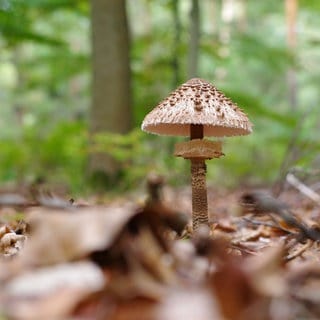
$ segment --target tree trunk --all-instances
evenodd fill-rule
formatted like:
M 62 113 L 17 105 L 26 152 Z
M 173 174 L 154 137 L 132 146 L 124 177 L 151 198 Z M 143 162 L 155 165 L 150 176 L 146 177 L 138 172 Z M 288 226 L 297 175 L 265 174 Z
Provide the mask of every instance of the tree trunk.
M 180 83 L 181 79 L 180 78 L 180 65 L 179 60 L 180 60 L 179 56 L 181 37 L 181 24 L 179 12 L 179 0 L 172 0 L 173 16 L 174 33 L 173 52 L 172 67 L 173 65 L 173 86 L 171 87 L 176 88 Z
M 198 74 L 198 65 L 199 53 L 200 31 L 200 17 L 199 0 L 192 0 L 192 7 L 190 13 L 190 40 L 189 44 L 188 67 L 188 77 L 189 79 L 197 76 Z
M 281 163 L 279 171 L 278 178 L 274 185 L 272 189 L 275 196 L 278 196 L 283 190 L 287 173 L 288 173 L 288 170 L 292 165 L 299 157 L 299 147 L 297 141 L 301 132 L 301 129 L 304 125 L 307 114 L 300 118 L 296 127 L 293 131 L 290 139 L 288 143 L 284 157 Z M 286 19 L 287 41 L 288 50 L 294 53 L 297 44 L 296 25 L 297 21 L 298 5 L 298 0 L 285 0 L 285 13 Z M 288 93 L 289 107 L 291 111 L 295 111 L 297 107 L 297 83 L 296 72 L 293 67 L 289 67 L 287 71 L 287 87 Z
M 91 138 L 94 134 L 103 132 L 120 133 L 126 133 L 130 130 L 132 119 L 130 107 L 131 96 L 130 91 L 129 41 L 129 35 L 125 0 L 91 0 L 92 42 L 92 64 L 93 72 L 92 95 L 92 102 L 90 120 L 90 132 Z M 120 168 L 119 165 L 105 149 L 105 153 L 92 153 L 89 160 L 89 170 L 91 174 L 101 173 L 110 178 L 116 176 Z
M 298 6 L 298 0 L 285 0 L 286 21 L 287 29 L 287 41 L 288 49 L 293 53 L 296 47 L 297 40 L 296 33 L 296 25 Z M 296 73 L 294 69 L 290 67 L 287 73 L 287 81 L 289 101 L 290 109 L 295 111 L 297 107 L 297 84 Z
M 220 42 L 226 46 L 228 46 L 229 43 L 231 38 L 231 24 L 234 20 L 235 16 L 235 1 L 233 0 L 222 0 L 221 7 L 221 14 L 222 26 L 220 32 Z M 225 55 L 229 55 L 229 53 L 227 49 L 226 50 L 227 54 Z
M 238 17 L 237 21 L 238 27 L 241 32 L 245 32 L 247 28 L 247 0 L 238 0 Z

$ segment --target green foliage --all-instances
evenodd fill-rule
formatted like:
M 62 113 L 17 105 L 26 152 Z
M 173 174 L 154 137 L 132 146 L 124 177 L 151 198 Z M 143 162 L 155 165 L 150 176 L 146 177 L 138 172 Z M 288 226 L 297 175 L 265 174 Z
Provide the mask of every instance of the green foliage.
M 3 214 L 1 217 L 2 222 L 10 223 L 11 222 L 18 221 L 16 222 L 21 221 L 26 219 L 26 214 L 23 212 L 17 212 L 13 214 Z M 1 316 L 0 315 L 0 320 L 1 320 Z
M 176 86 L 177 76 L 180 82 L 186 81 L 189 32 L 189 1 L 179 1 L 179 42 L 176 37 L 177 32 L 173 14 L 174 0 L 150 1 L 127 1 L 131 33 L 131 61 L 133 97 L 134 130 L 126 135 L 107 133 L 94 136 L 94 144 L 89 146 L 87 128 L 90 103 L 90 27 L 89 2 L 84 0 L 0 0 L 0 48 L 2 53 L 0 63 L 0 181 L 30 181 L 44 175 L 49 181 L 67 183 L 73 190 L 84 191 L 86 184 L 86 164 L 88 153 L 97 150 L 110 154 L 122 164 L 123 171 L 119 187 L 125 189 L 134 187 L 143 181 L 148 171 L 156 171 L 168 176 L 171 183 L 180 184 L 189 181 L 189 162 L 172 156 L 175 138 L 153 136 L 140 132 L 140 124 L 145 115 Z M 315 165 L 320 145 L 318 140 L 319 116 L 316 108 L 310 111 L 310 107 L 319 105 L 320 67 L 319 43 L 320 13 L 319 0 L 301 0 L 298 15 L 298 45 L 296 50 L 289 52 L 286 43 L 286 31 L 283 2 L 275 0 L 245 2 L 247 16 L 244 28 L 240 28 L 236 20 L 227 25 L 221 20 L 220 1 L 216 2 L 215 13 L 208 1 L 200 1 L 202 17 L 202 33 L 200 41 L 199 76 L 211 81 L 244 109 L 255 126 L 252 136 L 226 139 L 224 145 L 225 158 L 208 162 L 209 183 L 233 185 L 243 181 L 258 183 L 274 181 L 287 151 L 288 144 L 294 136 L 296 155 L 289 166 L 299 165 L 306 168 Z M 295 111 L 290 108 L 287 75 L 290 69 L 296 74 L 298 107 Z M 226 41 L 222 35 L 229 31 L 229 36 Z
M 126 189 L 130 189 L 144 182 L 147 172 L 156 172 L 164 175 L 168 175 L 168 180 L 173 184 L 186 182 L 185 175 L 188 166 L 187 162 L 182 159 L 178 159 L 173 156 L 173 147 L 175 139 L 156 136 L 149 136 L 138 128 L 131 131 L 129 134 L 125 135 L 110 133 L 101 133 L 94 136 L 89 150 L 92 152 L 104 152 L 115 158 L 122 166 L 123 170 L 122 181 L 117 188 Z
M 300 0 L 299 3 L 300 6 L 309 10 L 316 11 L 320 11 L 320 5 L 319 1 L 315 0 Z
M 25 129 L 21 137 L 14 139 L 0 140 L 1 153 L 0 162 L 0 181 L 7 181 L 17 180 L 21 182 L 31 182 L 40 177 L 44 177 L 49 183 L 60 184 L 64 184 L 77 191 L 86 190 L 84 185 L 87 141 L 86 128 L 83 123 L 71 122 L 60 122 L 50 132 L 43 133 L 37 128 L 33 127 Z
M 252 96 L 250 93 L 245 93 L 237 91 L 233 91 L 228 89 L 224 89 L 225 94 L 238 104 L 241 106 L 246 106 L 246 111 L 250 117 L 258 118 L 258 121 L 268 121 L 269 125 L 273 125 L 277 123 L 287 128 L 291 129 L 295 127 L 298 118 L 297 115 L 287 114 L 289 113 L 279 110 L 274 110 L 270 108 L 263 104 L 262 98 Z
M 22 41 L 33 41 L 39 43 L 51 45 L 61 45 L 65 43 L 63 41 L 42 33 L 35 32 L 32 27 L 32 19 L 34 15 L 34 12 L 27 14 L 31 4 L 27 1 L 11 0 L 1 0 L 0 7 L 0 31 L 2 35 L 6 38 L 9 44 L 14 45 Z

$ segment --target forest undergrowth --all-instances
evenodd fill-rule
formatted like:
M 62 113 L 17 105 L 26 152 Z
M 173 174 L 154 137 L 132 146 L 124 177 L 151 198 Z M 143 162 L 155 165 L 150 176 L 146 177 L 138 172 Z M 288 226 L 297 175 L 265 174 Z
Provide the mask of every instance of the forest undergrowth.
M 319 221 L 320 217 L 319 203 L 306 192 L 291 186 L 287 186 L 276 199 L 266 189 L 240 188 L 224 191 L 210 187 L 208 195 L 210 219 L 210 226 L 202 226 L 193 233 L 191 226 L 191 190 L 187 188 L 175 189 L 165 186 L 161 177 L 153 176 L 148 178 L 147 189 L 144 196 L 123 196 L 98 204 L 97 199 L 71 199 L 40 193 L 32 197 L 26 193 L 0 193 L 0 281 L 2 289 L 0 293 L 0 319 L 69 319 L 154 320 L 199 319 L 203 320 L 282 319 L 320 319 Z

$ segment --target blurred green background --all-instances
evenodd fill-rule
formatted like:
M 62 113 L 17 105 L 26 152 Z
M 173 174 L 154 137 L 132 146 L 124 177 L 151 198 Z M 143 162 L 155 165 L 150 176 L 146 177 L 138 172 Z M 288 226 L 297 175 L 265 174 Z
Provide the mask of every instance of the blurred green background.
M 248 115 L 254 126 L 254 132 L 250 136 L 225 139 L 224 148 L 225 157 L 208 162 L 208 184 L 230 187 L 246 184 L 271 184 L 280 179 L 291 169 L 313 170 L 319 168 L 320 120 L 319 114 L 320 60 L 320 2 L 316 0 L 270 0 L 266 1 L 246 0 L 91 0 L 0 0 L 0 183 L 32 183 L 38 179 L 66 185 L 71 191 L 81 193 L 93 190 L 97 184 L 111 185 L 114 190 L 129 190 L 141 185 L 147 173 L 153 171 L 164 174 L 173 185 L 183 185 L 189 181 L 189 163 L 173 156 L 174 143 L 184 138 L 157 137 L 140 131 L 140 125 L 145 115 L 180 84 L 195 76 L 208 80 L 236 102 Z M 112 84 L 125 83 L 119 90 L 112 90 Z M 129 73 L 116 69 L 118 65 L 129 68 Z M 99 159 L 92 160 L 98 153 Z

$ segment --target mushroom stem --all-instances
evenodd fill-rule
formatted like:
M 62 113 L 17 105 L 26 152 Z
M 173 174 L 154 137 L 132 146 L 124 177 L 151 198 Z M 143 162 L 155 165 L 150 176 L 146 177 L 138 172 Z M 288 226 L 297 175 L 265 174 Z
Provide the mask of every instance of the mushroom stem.
M 195 230 L 202 224 L 208 225 L 208 205 L 207 198 L 206 175 L 206 165 L 204 159 L 197 159 L 191 158 L 191 174 L 192 196 L 192 216 L 193 230 Z
M 203 131 L 203 125 L 199 124 L 191 124 L 190 127 L 190 140 L 197 139 L 203 139 L 204 136 Z
M 206 174 L 206 167 L 205 160 L 200 158 L 191 158 L 191 174 L 192 196 L 192 214 L 193 230 L 195 230 L 202 224 L 208 225 L 208 204 L 207 197 Z M 203 125 L 197 124 L 191 124 L 190 129 L 190 140 L 197 139 L 203 139 Z

